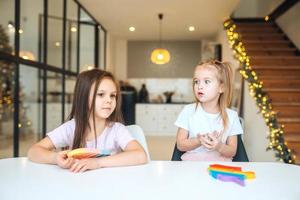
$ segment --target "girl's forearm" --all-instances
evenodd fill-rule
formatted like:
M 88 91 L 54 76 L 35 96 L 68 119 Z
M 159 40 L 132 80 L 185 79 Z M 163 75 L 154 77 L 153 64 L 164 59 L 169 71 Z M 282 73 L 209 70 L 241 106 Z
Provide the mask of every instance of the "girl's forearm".
M 148 162 L 148 159 L 146 153 L 142 150 L 131 150 L 133 151 L 128 151 L 117 154 L 111 156 L 103 157 L 98 159 L 98 164 L 99 168 L 108 167 L 127 166 L 144 164 Z
M 223 156 L 226 157 L 233 158 L 231 157 L 235 156 L 236 152 L 236 148 L 233 147 L 229 145 L 222 143 L 220 143 L 216 150 Z
M 179 141 L 177 141 L 177 148 L 181 151 L 190 151 L 201 146 L 201 143 L 198 138 L 188 138 L 190 139 L 186 139 Z
M 48 164 L 56 164 L 56 155 L 57 153 L 44 148 L 37 145 L 33 145 L 29 150 L 27 155 L 29 159 L 30 160 L 34 162 Z

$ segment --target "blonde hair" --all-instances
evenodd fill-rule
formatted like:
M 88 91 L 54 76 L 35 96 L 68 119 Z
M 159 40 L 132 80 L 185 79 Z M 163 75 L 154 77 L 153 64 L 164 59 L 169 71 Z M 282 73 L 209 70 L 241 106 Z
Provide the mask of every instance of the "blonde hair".
M 221 117 L 223 122 L 224 130 L 225 131 L 228 125 L 228 121 L 229 121 L 226 109 L 230 104 L 232 96 L 232 70 L 230 64 L 227 62 L 221 62 L 217 60 L 208 60 L 210 61 L 200 63 L 197 65 L 195 69 L 200 66 L 207 67 L 214 67 L 217 71 L 217 78 L 223 88 L 223 92 L 220 94 L 218 102 Z M 197 98 L 196 97 L 196 101 L 199 102 Z M 194 91 L 194 86 L 193 89 Z

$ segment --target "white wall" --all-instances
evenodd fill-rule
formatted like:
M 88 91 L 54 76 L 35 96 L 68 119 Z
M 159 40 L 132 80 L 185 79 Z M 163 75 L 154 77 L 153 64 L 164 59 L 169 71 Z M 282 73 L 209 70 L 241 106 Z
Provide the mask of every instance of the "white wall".
M 240 3 L 236 9 L 234 13 L 234 17 L 237 18 L 265 17 L 265 16 L 270 14 L 275 8 L 283 2 L 283 0 L 241 0 Z
M 275 155 L 273 151 L 265 151 L 269 143 L 269 139 L 267 137 L 269 133 L 268 127 L 266 125 L 261 113 L 260 114 L 254 99 L 250 96 L 248 88 L 248 84 L 249 83 L 245 82 L 244 87 L 244 103 L 243 110 L 244 108 L 245 131 L 244 135 L 245 147 L 250 161 L 276 161 Z
M 115 69 L 114 73 L 117 79 L 122 80 L 126 80 L 127 78 L 127 40 L 121 39 L 117 39 L 115 42 L 115 53 L 116 51 L 115 60 Z
M 114 73 L 115 69 L 115 40 L 114 36 L 113 36 L 109 33 L 107 31 L 107 42 L 106 57 L 107 55 L 106 60 L 106 67 L 105 65 L 106 70 L 111 72 Z
M 257 16 L 257 1 L 255 0 L 240 0 L 240 4 L 239 4 L 234 12 L 234 16 L 235 18 L 248 17 L 252 17 Z
M 299 50 L 300 48 L 300 24 L 298 20 L 299 20 L 300 16 L 300 3 L 298 2 L 297 4 L 276 20 L 277 23 L 281 28 L 288 36 L 294 43 L 298 48 Z
M 268 15 L 274 11 L 278 6 L 284 2 L 284 0 L 257 0 L 257 17 L 266 17 L 264 16 Z

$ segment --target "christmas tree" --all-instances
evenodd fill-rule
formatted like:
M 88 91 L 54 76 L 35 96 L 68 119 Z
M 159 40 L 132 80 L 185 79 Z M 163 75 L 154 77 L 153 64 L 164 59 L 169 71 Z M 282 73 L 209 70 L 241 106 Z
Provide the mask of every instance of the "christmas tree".
M 0 60 L 0 74 L 1 72 L 0 79 L 0 119 L 1 121 L 5 121 L 12 117 L 13 109 L 13 97 L 14 69 L 12 63 L 8 61 L 2 60 Z M 12 53 L 12 49 L 10 45 L 9 44 L 9 39 L 3 27 L 0 24 L 0 51 L 2 51 L 10 54 Z
M 7 135 L 4 131 L 12 133 L 12 130 L 5 130 L 3 126 L 3 122 L 11 121 L 13 120 L 14 104 L 14 66 L 12 62 L 5 60 L 0 60 L 0 134 L 1 138 L 8 139 L 12 137 L 12 135 Z M 21 90 L 19 92 L 19 122 L 18 126 L 20 129 L 20 133 L 21 135 L 28 132 L 31 125 L 31 122 L 27 119 L 26 114 L 26 110 L 23 104 L 25 96 Z M 0 51 L 8 53 L 13 55 L 13 50 L 9 43 L 9 38 L 4 29 L 0 24 Z M 10 126 L 11 129 L 14 127 Z

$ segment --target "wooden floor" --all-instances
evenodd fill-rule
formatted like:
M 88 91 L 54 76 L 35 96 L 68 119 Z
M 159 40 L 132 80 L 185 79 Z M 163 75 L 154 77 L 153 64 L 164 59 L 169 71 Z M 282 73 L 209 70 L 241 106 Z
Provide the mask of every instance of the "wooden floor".
M 175 143 L 176 137 L 170 136 L 147 136 L 146 138 L 148 145 L 149 152 L 150 154 L 151 160 L 171 160 L 173 150 Z

